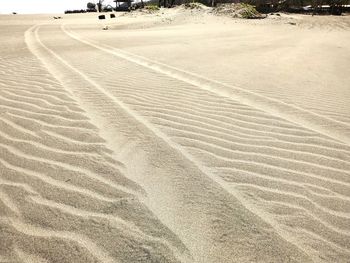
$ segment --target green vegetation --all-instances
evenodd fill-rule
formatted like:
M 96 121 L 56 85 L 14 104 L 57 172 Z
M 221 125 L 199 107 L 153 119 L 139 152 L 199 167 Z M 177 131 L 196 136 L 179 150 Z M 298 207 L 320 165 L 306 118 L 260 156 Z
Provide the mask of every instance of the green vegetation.
M 216 8 L 213 9 L 214 14 L 228 16 L 235 18 L 254 19 L 261 19 L 266 17 L 257 11 L 254 6 L 250 5 L 251 4 L 239 3 L 236 4 L 232 3 L 228 3 L 226 4 L 218 4 Z
M 257 18 L 260 14 L 255 8 L 255 7 L 249 4 L 241 3 L 239 3 L 240 7 L 241 11 L 239 13 L 241 14 L 242 18 L 249 19 Z
M 150 11 L 156 11 L 160 10 L 158 6 L 153 4 L 149 5 L 146 5 L 145 8 L 146 9 Z
M 283 11 L 302 13 L 325 14 L 340 14 L 350 11 L 350 0 L 241 0 L 240 3 L 233 3 L 238 1 L 228 0 L 150 0 L 145 3 L 145 8 L 149 11 L 158 11 L 160 7 L 166 7 L 168 8 L 181 5 L 189 9 L 201 9 L 204 5 L 214 7 L 214 13 L 219 14 L 225 14 L 234 17 L 246 18 L 250 19 L 255 18 L 263 18 L 265 17 L 258 13 L 267 13 Z M 101 5 L 104 0 L 94 0 L 97 2 L 97 6 Z M 141 4 L 136 8 L 144 8 L 143 0 L 141 0 Z
M 193 1 L 192 2 L 183 4 L 184 7 L 188 9 L 203 9 L 203 4 Z

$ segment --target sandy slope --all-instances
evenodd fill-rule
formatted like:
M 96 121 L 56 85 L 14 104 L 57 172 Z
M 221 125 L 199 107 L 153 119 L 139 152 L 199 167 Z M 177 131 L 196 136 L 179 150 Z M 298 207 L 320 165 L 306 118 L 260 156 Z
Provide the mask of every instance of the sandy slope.
M 173 18 L 168 21 L 171 30 L 167 30 L 162 25 L 144 30 L 121 30 L 117 34 L 100 32 L 92 35 L 87 31 L 81 32 L 96 40 L 103 39 L 103 43 L 111 45 L 183 69 L 232 85 L 237 86 L 306 108 L 337 120 L 349 123 L 349 110 L 350 96 L 348 86 L 350 80 L 348 62 L 350 58 L 350 46 L 349 39 L 350 17 L 314 17 L 286 16 L 282 14 L 282 17 L 270 16 L 267 20 L 238 22 L 223 18 L 219 20 L 210 16 L 201 17 L 196 19 L 183 18 L 179 19 Z M 296 23 L 296 26 L 290 25 L 290 22 Z
M 23 262 L 348 262 L 350 255 L 350 157 L 349 99 L 348 18 L 339 18 L 342 26 L 331 30 L 327 26 L 309 18 L 291 17 L 249 22 L 240 22 L 199 13 L 165 10 L 163 15 L 123 16 L 111 24 L 111 30 L 103 31 L 93 15 L 67 16 L 61 21 L 51 21 L 43 15 L 33 22 L 30 17 L 0 17 L 0 189 L 0 256 L 0 262 L 18 261 Z M 288 25 L 291 20 L 299 22 L 297 26 Z

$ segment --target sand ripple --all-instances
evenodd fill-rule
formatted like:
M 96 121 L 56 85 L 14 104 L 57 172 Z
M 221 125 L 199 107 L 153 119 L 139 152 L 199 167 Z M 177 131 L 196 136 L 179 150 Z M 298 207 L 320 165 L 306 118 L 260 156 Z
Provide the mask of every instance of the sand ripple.
M 241 262 L 346 262 L 350 256 L 350 129 L 346 118 L 329 118 L 330 113 L 314 112 L 263 95 L 225 84 L 80 37 L 78 33 L 58 25 L 34 26 L 26 31 L 22 58 L 1 58 L 0 69 L 0 230 L 0 261 L 49 262 L 230 262 L 234 259 Z M 127 138 L 127 148 L 138 153 L 127 155 L 119 154 L 120 138 Z
M 181 254 L 186 253 L 184 245 L 171 231 L 162 224 L 144 204 L 145 192 L 139 185 L 127 178 L 125 166 L 113 156 L 113 151 L 107 146 L 98 129 L 70 93 L 50 75 L 38 60 L 27 51 L 26 58 L 1 60 L 0 67 L 0 207 L 1 212 L 0 221 L 0 261 L 49 262 L 180 262 Z
M 244 103 L 211 88 L 211 82 L 195 83 L 181 75 L 177 75 L 179 71 L 135 57 L 116 52 L 116 57 L 111 57 L 105 46 L 90 42 L 68 32 L 69 37 L 62 33 L 61 38 L 77 48 L 83 43 L 86 49 L 95 49 L 95 56 L 79 59 L 72 54 L 63 54 L 46 38 L 45 44 L 62 58 L 92 81 L 96 82 L 106 94 L 117 99 L 124 106 L 141 122 L 150 127 L 156 135 L 162 138 L 201 168 L 204 173 L 241 201 L 250 210 L 275 228 L 280 235 L 306 253 L 314 260 L 328 262 L 335 259 L 344 263 L 350 254 L 350 194 L 350 157 L 350 149 L 348 143 L 348 129 L 346 124 L 338 123 L 318 114 L 313 121 L 307 111 L 295 108 L 293 113 L 301 119 L 290 118 L 291 107 L 267 101 L 257 101 L 254 108 L 252 104 L 260 97 L 253 95 L 245 100 L 246 93 L 242 96 Z M 96 69 L 93 65 L 93 61 L 98 57 L 105 62 Z M 274 114 L 276 105 L 281 108 L 282 114 Z M 140 76 L 148 77 L 146 84 Z M 330 122 L 321 128 L 321 122 Z

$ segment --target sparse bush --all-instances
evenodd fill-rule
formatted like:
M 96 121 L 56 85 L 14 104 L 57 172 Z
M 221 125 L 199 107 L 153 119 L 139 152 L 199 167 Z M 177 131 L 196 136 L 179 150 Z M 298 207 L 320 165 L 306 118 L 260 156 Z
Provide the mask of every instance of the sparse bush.
M 222 15 L 229 16 L 236 18 L 253 19 L 265 18 L 265 16 L 261 15 L 255 8 L 254 6 L 248 4 L 242 3 L 239 3 L 235 4 L 221 4 L 214 8 L 213 12 L 218 15 Z
M 92 10 L 96 10 L 96 4 L 92 2 L 88 2 L 87 5 L 87 9 Z
M 261 14 L 256 10 L 254 6 L 248 4 L 242 3 L 238 4 L 241 5 L 241 11 L 239 13 L 241 14 L 242 18 L 248 19 L 252 19 L 261 17 Z
M 193 2 L 183 4 L 183 6 L 187 9 L 203 9 L 205 6 L 203 4 L 196 2 L 193 1 Z
M 145 8 L 146 10 L 151 11 L 156 11 L 160 10 L 158 6 L 156 5 L 152 5 L 154 4 L 150 5 L 146 5 Z

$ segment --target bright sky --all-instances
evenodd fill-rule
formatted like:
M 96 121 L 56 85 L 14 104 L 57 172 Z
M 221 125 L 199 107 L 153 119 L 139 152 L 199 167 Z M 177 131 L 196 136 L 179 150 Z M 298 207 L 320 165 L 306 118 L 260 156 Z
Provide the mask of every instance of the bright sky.
M 0 14 L 6 14 L 14 12 L 21 14 L 30 13 L 62 13 L 66 10 L 79 9 L 85 9 L 88 2 L 97 2 L 97 0 L 0 0 Z M 114 2 L 111 0 L 106 0 L 105 3 L 110 4 Z

